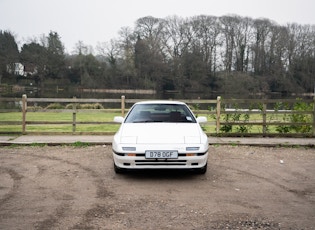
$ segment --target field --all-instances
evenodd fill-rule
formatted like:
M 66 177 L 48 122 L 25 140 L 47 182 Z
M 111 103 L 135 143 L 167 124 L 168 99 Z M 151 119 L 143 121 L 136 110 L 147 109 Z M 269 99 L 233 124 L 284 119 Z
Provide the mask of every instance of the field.
M 116 116 L 121 116 L 121 112 L 112 112 L 105 109 L 100 110 L 78 110 L 74 117 L 73 112 L 65 112 L 62 110 L 52 110 L 48 112 L 26 112 L 26 132 L 34 132 L 69 133 L 73 132 L 74 128 L 73 124 L 75 123 L 75 132 L 82 133 L 86 132 L 91 133 L 108 133 L 112 134 L 118 130 L 119 124 L 113 122 L 113 118 Z M 232 113 L 228 114 L 221 114 L 220 119 L 221 124 L 220 129 L 220 133 L 263 133 L 263 126 L 254 124 L 263 122 L 263 117 L 261 114 Z M 294 130 L 289 130 L 288 125 L 284 122 L 290 122 L 288 114 L 273 114 L 271 113 L 266 115 L 265 119 L 267 123 L 266 127 L 266 133 L 274 134 L 281 133 L 295 133 Z M 22 112 L 12 112 L 8 113 L 0 113 L 0 132 L 3 133 L 22 132 Z M 194 111 L 197 116 L 206 116 L 208 120 L 207 124 L 202 124 L 202 127 L 207 134 L 212 134 L 216 133 L 216 119 L 215 114 L 204 111 Z M 311 121 L 311 115 L 302 115 L 306 122 Z M 301 127 L 305 127 L 307 132 L 302 131 L 306 133 L 311 131 L 311 125 L 306 125 Z M 224 122 L 234 122 L 234 125 L 224 124 Z M 283 122 L 281 126 L 278 124 Z
M 222 99 L 218 96 L 217 100 L 187 100 L 183 102 L 186 102 L 194 112 L 196 116 L 206 116 L 209 121 L 201 126 L 208 135 L 259 136 L 283 136 L 306 137 L 315 136 L 315 109 L 314 100 L 306 99 L 283 99 L 279 100 L 267 99 Z M 86 133 L 93 134 L 112 134 L 118 130 L 119 125 L 113 122 L 114 116 L 121 115 L 121 111 L 127 111 L 133 103 L 138 102 L 140 99 L 127 99 L 123 96 L 119 99 L 96 99 L 42 98 L 28 98 L 23 94 L 22 101 L 2 99 L 5 103 L 2 105 L 19 105 L 19 107 L 11 108 L 16 110 L 21 109 L 21 112 L 8 112 L 9 107 L 4 107 L 0 109 L 0 134 L 20 133 L 26 134 L 30 133 L 35 134 L 45 133 L 54 134 L 71 133 L 82 134 Z
M 27 122 L 48 122 L 50 123 L 55 122 L 72 122 L 73 118 L 72 113 L 58 112 L 32 112 L 27 114 Z M 76 122 L 112 122 L 115 115 L 116 116 L 120 116 L 120 113 L 101 113 L 99 112 L 95 113 L 92 112 L 88 113 L 77 113 L 76 118 Z M 32 132 L 72 132 L 72 124 L 33 124 L 27 125 L 27 131 Z M 80 124 L 76 126 L 76 131 L 81 132 L 114 132 L 118 130 L 119 124 Z M 0 113 L 0 121 L 21 122 L 22 118 L 22 112 L 14 112 L 12 113 Z M 0 127 L 0 131 L 5 132 L 21 132 L 22 125 L 8 125 L 2 124 Z

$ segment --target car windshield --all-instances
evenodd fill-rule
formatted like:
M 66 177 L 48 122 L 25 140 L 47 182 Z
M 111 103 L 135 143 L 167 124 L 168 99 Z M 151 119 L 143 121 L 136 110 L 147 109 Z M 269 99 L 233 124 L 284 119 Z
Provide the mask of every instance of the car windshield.
M 195 119 L 191 112 L 186 105 L 182 104 L 136 104 L 129 113 L 125 120 L 125 123 L 132 123 L 155 122 L 174 122 L 178 123 L 181 122 L 185 122 L 196 123 Z

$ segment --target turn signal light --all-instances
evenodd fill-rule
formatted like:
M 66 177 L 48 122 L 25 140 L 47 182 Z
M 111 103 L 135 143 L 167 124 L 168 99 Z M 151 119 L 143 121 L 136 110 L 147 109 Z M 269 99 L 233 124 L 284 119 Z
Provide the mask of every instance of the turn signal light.
M 193 153 L 187 153 L 186 156 L 195 156 L 195 154 Z
M 136 154 L 134 153 L 128 153 L 127 156 L 136 156 Z

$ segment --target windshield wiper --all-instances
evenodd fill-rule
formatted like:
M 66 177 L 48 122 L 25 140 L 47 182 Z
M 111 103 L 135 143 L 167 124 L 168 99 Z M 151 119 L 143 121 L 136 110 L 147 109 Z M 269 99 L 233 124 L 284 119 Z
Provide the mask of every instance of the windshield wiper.
M 136 121 L 131 122 L 133 123 L 145 123 L 154 122 L 151 120 L 140 120 Z
M 139 120 L 137 121 L 133 121 L 133 123 L 151 123 L 149 122 L 153 123 L 157 123 L 164 122 L 163 120 Z

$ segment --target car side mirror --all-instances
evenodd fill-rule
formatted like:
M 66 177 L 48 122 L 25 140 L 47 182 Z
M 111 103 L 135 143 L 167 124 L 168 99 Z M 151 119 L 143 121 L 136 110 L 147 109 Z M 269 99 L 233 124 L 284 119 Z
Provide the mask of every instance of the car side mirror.
M 198 123 L 206 123 L 207 122 L 207 118 L 203 116 L 199 116 L 201 117 L 197 117 L 196 119 Z
M 115 116 L 114 118 L 114 122 L 119 123 L 123 123 L 124 119 L 122 116 Z

